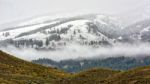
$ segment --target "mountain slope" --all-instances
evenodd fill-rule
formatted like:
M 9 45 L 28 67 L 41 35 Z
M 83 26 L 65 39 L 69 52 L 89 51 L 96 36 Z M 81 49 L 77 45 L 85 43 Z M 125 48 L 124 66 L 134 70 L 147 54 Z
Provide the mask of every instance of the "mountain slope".
M 45 67 L 27 62 L 20 59 L 16 58 L 1 51 L 0 52 L 0 83 L 12 84 L 78 84 L 92 84 L 90 83 L 99 84 L 97 83 L 106 84 L 138 84 L 149 84 L 150 82 L 150 67 L 145 67 L 133 69 L 128 71 L 124 71 L 120 72 L 121 71 L 115 71 L 108 69 L 93 69 L 89 70 L 74 74 L 68 74 L 61 71 L 59 71 L 53 68 L 47 67 Z
M 150 68 L 149 66 L 147 67 L 143 67 L 130 70 L 126 71 L 114 71 L 107 69 L 93 69 L 86 71 L 80 73 L 73 76 L 73 77 L 60 81 L 63 84 L 92 84 L 90 83 L 99 84 L 149 84 L 150 82 Z
M 76 74 L 69 78 L 65 79 L 61 81 L 61 84 L 94 84 L 92 83 L 96 84 L 100 84 L 98 83 L 103 84 L 105 79 L 118 73 L 120 73 L 120 71 L 116 71 L 108 69 L 100 69 L 96 68 L 98 69 L 94 68 L 96 69 L 92 69 L 84 71 L 81 72 Z
M 149 36 L 150 36 L 149 34 L 150 30 L 150 19 L 145 19 L 147 20 L 143 20 L 138 22 L 131 25 L 130 25 L 122 30 L 122 39 L 125 39 L 137 41 L 149 41 L 150 40 Z
M 71 17 L 57 18 L 53 20 L 46 20 L 41 23 L 36 23 L 38 24 L 34 25 L 27 24 L 19 28 L 13 28 L 9 30 L 1 31 L 0 34 L 0 40 L 1 46 L 8 45 L 8 44 L 11 45 L 18 47 L 30 47 L 38 49 L 54 49 L 60 46 L 64 47 L 63 46 L 74 43 L 76 44 L 89 45 L 93 44 L 93 43 L 97 45 L 109 44 L 113 44 L 114 38 L 115 40 L 118 36 L 120 32 L 121 26 L 118 22 L 118 20 L 114 17 L 105 15 L 95 14 L 91 14 L 87 15 L 83 15 L 75 16 Z
M 107 81 L 107 83 L 116 84 L 149 84 L 150 82 L 150 67 L 140 67 L 142 68 L 138 68 L 131 70 L 120 73 L 108 78 Z
M 57 70 L 53 68 L 40 66 L 40 65 L 33 64 L 22 60 L 14 57 L 1 51 L 0 52 L 0 80 L 4 80 L 2 81 L 0 81 L 0 83 L 16 84 L 17 83 L 21 84 L 24 83 L 22 84 L 38 83 L 53 83 L 57 80 L 60 80 L 62 78 L 67 77 L 67 74 L 61 71 Z
M 150 57 L 148 56 L 143 55 L 140 57 L 111 57 L 103 59 L 97 59 L 99 58 L 93 59 L 85 59 L 81 60 L 83 59 L 77 60 L 63 60 L 59 62 L 54 61 L 49 59 L 45 59 L 44 57 L 44 59 L 34 60 L 31 62 L 39 64 L 46 66 L 57 67 L 59 69 L 69 72 L 79 72 L 87 69 L 99 67 L 104 68 L 109 68 L 115 70 L 127 70 L 132 69 L 137 67 L 148 66 L 150 65 Z

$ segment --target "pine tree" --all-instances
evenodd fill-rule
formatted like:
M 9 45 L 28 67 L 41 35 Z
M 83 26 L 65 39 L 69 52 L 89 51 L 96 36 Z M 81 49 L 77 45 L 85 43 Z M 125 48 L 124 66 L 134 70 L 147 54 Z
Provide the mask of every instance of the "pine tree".
M 47 47 L 49 44 L 49 39 L 47 38 L 45 43 Z

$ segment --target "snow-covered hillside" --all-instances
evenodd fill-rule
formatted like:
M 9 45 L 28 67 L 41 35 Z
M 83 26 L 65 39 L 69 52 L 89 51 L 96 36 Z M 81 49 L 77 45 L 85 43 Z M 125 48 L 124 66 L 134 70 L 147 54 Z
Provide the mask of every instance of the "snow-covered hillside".
M 122 30 L 122 36 L 123 38 L 121 39 L 125 39 L 139 41 L 144 41 L 149 42 L 150 40 L 150 19 L 145 19 L 147 20 L 143 20 L 131 25 L 127 27 Z
M 140 21 L 127 27 L 122 27 L 117 18 L 111 16 L 99 14 L 88 14 L 86 15 L 80 15 L 69 17 L 64 16 L 66 17 L 61 16 L 61 18 L 53 18 L 53 20 L 48 18 L 46 19 L 42 17 L 43 18 L 35 19 L 31 19 L 28 24 L 28 22 L 23 22 L 22 25 L 9 29 L 1 31 L 0 32 L 0 49 L 10 53 L 26 60 L 32 59 L 47 58 L 58 60 L 59 59 L 63 60 L 64 59 L 76 59 L 81 57 L 86 58 L 90 58 L 100 56 L 105 56 L 103 57 L 112 56 L 129 56 L 131 53 L 131 56 L 138 56 L 140 50 L 140 54 L 147 54 L 149 51 L 149 47 L 144 48 L 148 45 L 139 44 L 142 42 L 150 42 L 150 19 Z M 145 49 L 144 53 L 141 49 L 142 49 L 145 48 Z M 38 22 L 42 19 L 42 22 Z M 139 46 L 136 45 L 141 45 Z
M 112 16 L 94 14 L 90 14 L 88 15 L 81 15 L 69 17 L 64 17 L 53 19 L 42 19 L 42 22 L 40 23 L 36 23 L 37 18 L 32 20 L 28 23 L 24 23 L 22 24 L 24 25 L 19 28 L 13 28 L 9 30 L 1 31 L 0 34 L 0 42 L 3 46 L 12 45 L 18 47 L 28 47 L 44 49 L 52 49 L 61 48 L 61 46 L 64 46 L 75 43 L 75 44 L 84 45 L 100 46 L 107 45 L 111 45 L 114 43 L 115 39 L 119 37 L 120 30 L 122 29 L 122 28 L 118 21 L 115 17 L 110 17 Z M 33 23 L 35 24 L 33 25 L 29 25 Z

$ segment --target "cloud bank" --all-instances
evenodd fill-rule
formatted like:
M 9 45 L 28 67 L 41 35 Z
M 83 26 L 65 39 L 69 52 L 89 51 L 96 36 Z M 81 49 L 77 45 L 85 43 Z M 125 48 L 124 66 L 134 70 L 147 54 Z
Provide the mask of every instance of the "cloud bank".
M 65 48 L 61 50 L 51 51 L 41 51 L 33 49 L 28 48 L 26 49 L 20 49 L 10 46 L 6 48 L 0 48 L 2 50 L 17 57 L 28 61 L 35 60 L 41 58 L 48 58 L 57 61 L 71 59 L 86 58 L 84 59 L 95 58 L 101 58 L 116 57 L 120 56 L 131 57 L 146 56 L 150 56 L 150 44 L 146 43 L 140 44 L 117 44 L 113 46 L 115 47 L 105 47 L 93 48 L 88 46 L 74 45 L 69 45 L 65 47 Z

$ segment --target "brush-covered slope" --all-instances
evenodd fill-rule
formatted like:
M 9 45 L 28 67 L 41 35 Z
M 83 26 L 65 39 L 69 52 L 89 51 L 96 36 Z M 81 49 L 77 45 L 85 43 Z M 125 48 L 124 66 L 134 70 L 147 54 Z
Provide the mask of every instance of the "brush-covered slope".
M 67 77 L 67 74 L 61 71 L 57 70 L 53 68 L 50 68 L 39 65 L 33 64 L 22 60 L 14 57 L 1 51 L 0 52 L 0 83 L 13 84 L 34 84 L 32 83 L 36 84 L 39 83 L 37 84 L 53 83 L 57 80 L 60 80 L 62 78 Z
M 59 83 L 64 84 L 150 84 L 150 68 L 149 66 L 147 67 L 142 67 L 126 71 L 115 71 L 107 69 L 93 69 L 81 72 L 72 76 L 72 77 L 65 79 L 60 81 Z
M 115 84 L 150 84 L 150 67 L 143 67 L 134 69 L 124 72 L 122 72 L 113 76 L 109 77 L 106 81 L 107 81 L 106 84 L 110 84 L 108 83 Z
M 104 83 L 104 80 L 109 77 L 114 75 L 115 74 L 119 73 L 121 71 L 116 71 L 108 69 L 102 69 L 94 68 L 96 69 L 92 69 L 84 71 L 81 72 L 76 74 L 69 78 L 65 79 L 61 81 L 60 80 L 61 84 L 99 84 Z
M 150 84 L 150 67 L 146 67 L 138 68 L 126 71 L 116 71 L 108 69 L 93 69 L 84 71 L 79 73 L 73 74 L 72 75 L 55 69 L 42 66 L 28 62 L 22 60 L 14 57 L 1 51 L 0 52 L 0 84 Z

